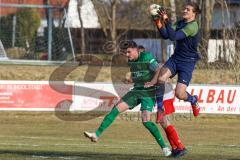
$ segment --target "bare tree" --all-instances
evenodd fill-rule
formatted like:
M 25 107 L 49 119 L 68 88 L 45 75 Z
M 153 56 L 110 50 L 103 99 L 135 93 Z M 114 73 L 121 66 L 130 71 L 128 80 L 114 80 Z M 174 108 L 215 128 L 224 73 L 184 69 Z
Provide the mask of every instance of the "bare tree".
M 223 34 L 222 32 L 223 38 L 222 36 L 223 44 L 223 62 L 226 62 L 226 33 L 225 18 L 225 13 L 224 0 L 221 0 L 220 5 L 221 3 L 221 16 L 222 22 Z
M 66 19 L 66 15 L 64 15 L 65 13 L 63 10 L 62 13 L 62 18 L 59 23 L 60 24 L 61 24 L 62 29 L 65 25 Z M 67 14 L 68 12 L 70 0 L 67 0 L 66 5 L 65 3 L 64 10 L 66 11 Z M 62 4 L 61 3 L 61 5 L 62 5 Z M 59 26 L 60 26 L 60 25 L 59 24 Z
M 108 47 L 109 49 L 111 48 L 111 51 L 107 51 L 115 54 L 117 51 L 117 46 L 116 48 L 117 40 L 117 35 L 116 20 L 117 5 L 121 2 L 118 0 L 110 0 L 106 1 L 102 0 L 92 0 L 93 3 L 96 11 L 97 11 L 98 18 L 104 33 L 106 37 L 109 37 L 111 42 L 111 47 Z
M 174 0 L 170 0 L 170 4 L 171 14 L 171 18 L 172 22 L 176 22 L 177 18 L 176 17 L 176 1 Z
M 208 60 L 207 51 L 208 47 L 208 43 L 210 36 L 211 27 L 212 17 L 213 9 L 215 2 L 215 0 L 201 0 L 201 7 L 202 11 L 201 18 L 201 31 L 202 29 L 201 36 L 200 48 L 203 58 L 203 60 L 206 61 Z
M 77 7 L 79 19 L 81 27 L 81 54 L 84 54 L 85 52 L 85 45 L 86 47 L 85 42 L 85 33 L 84 29 L 83 22 L 81 14 L 81 9 L 83 2 L 83 0 L 77 0 Z
M 117 4 L 117 0 L 110 0 L 111 6 L 111 19 L 110 17 L 109 22 L 111 25 L 110 24 L 111 39 L 113 43 L 113 53 L 116 53 L 117 52 L 116 45 L 117 43 L 116 34 L 117 36 L 116 31 L 117 33 L 116 28 L 116 14 Z

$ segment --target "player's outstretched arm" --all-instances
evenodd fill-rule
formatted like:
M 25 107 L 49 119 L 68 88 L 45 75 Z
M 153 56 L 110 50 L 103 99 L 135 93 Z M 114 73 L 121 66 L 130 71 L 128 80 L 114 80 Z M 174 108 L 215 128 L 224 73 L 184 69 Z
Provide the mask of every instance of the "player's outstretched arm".
M 161 18 L 153 18 L 153 20 L 155 24 L 156 25 L 158 30 L 160 34 L 163 39 L 168 39 L 169 38 L 168 35 L 166 28 L 164 27 L 160 19 Z
M 156 85 L 154 84 L 157 84 L 159 73 L 160 75 L 160 67 L 161 69 L 160 65 L 156 70 L 154 76 L 150 82 L 146 82 L 144 85 L 145 89 L 146 88 Z
M 158 29 L 160 34 L 163 39 L 169 39 L 168 33 L 166 29 L 166 28 L 163 27 Z

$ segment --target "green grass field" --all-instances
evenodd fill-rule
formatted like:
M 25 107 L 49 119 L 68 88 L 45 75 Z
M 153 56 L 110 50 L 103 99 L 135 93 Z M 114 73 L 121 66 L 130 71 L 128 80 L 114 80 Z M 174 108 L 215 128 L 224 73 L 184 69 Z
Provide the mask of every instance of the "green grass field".
M 82 135 L 84 130 L 92 131 L 97 127 L 102 119 L 102 117 L 93 119 L 88 121 L 65 121 L 58 119 L 54 113 L 44 112 L 2 112 L 0 114 L 0 159 L 9 160 L 31 159 L 36 160 L 42 159 L 45 160 L 60 159 L 75 160 L 79 159 L 90 160 L 102 159 L 138 160 L 150 160 L 171 159 L 173 158 L 164 158 L 158 146 L 148 132 L 144 128 L 139 120 L 131 114 L 131 119 L 130 115 L 122 114 L 102 136 L 98 143 L 92 143 Z M 196 119 L 187 114 L 183 115 L 176 114 L 171 118 L 173 123 L 176 127 L 182 140 L 186 146 L 189 152 L 186 156 L 180 159 L 191 160 L 240 160 L 240 124 L 240 116 L 227 116 L 217 115 L 213 116 L 207 115 L 202 115 Z
M 19 160 L 25 159 L 30 160 L 52 159 L 75 160 L 81 159 L 86 160 L 111 159 L 130 160 L 154 160 L 173 159 L 171 158 L 164 158 L 160 149 L 154 140 L 142 125 L 138 118 L 123 114 L 115 122 L 103 135 L 98 143 L 91 143 L 83 135 L 84 130 L 93 131 L 97 128 L 103 117 L 93 119 L 88 121 L 64 121 L 58 118 L 54 113 L 44 112 L 10 112 L 0 111 L 0 159 Z M 196 119 L 187 115 L 182 115 L 176 114 L 172 119 L 181 139 L 186 146 L 189 152 L 186 156 L 180 159 L 189 160 L 240 160 L 240 116 L 206 115 L 202 115 Z M 40 66 L 6 65 L 1 65 L 0 80 L 49 80 L 49 77 L 58 66 Z M 230 70 L 195 70 L 193 76 L 192 83 L 225 84 L 239 84 L 240 72 L 234 72 Z M 68 75 L 66 80 L 75 81 L 83 81 L 87 66 L 80 66 Z M 103 67 L 99 72 L 96 81 L 101 82 L 111 82 L 110 67 Z M 128 69 L 123 67 L 115 67 L 114 78 L 120 81 L 124 78 Z M 88 75 L 90 78 L 95 76 L 94 72 Z M 99 67 L 93 67 L 92 70 L 96 69 Z M 177 82 L 175 78 L 172 82 Z

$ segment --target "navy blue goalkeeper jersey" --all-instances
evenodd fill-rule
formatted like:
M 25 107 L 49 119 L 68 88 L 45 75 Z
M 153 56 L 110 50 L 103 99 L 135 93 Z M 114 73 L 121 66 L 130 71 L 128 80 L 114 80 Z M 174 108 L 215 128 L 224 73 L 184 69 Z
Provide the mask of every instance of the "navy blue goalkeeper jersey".
M 185 61 L 195 61 L 199 59 L 199 54 L 197 50 L 198 45 L 199 41 L 199 30 L 198 25 L 196 21 L 191 21 L 193 22 L 185 23 L 183 20 L 178 22 L 175 28 L 176 31 L 181 30 L 185 33 L 186 37 L 184 39 L 178 40 L 176 42 L 176 47 L 174 53 L 174 55 L 177 59 Z
M 164 39 L 169 39 L 173 41 L 176 41 L 176 45 L 173 56 L 175 58 L 178 60 L 183 61 L 196 61 L 200 58 L 199 54 L 197 50 L 200 38 L 199 33 L 199 29 L 197 21 L 194 21 L 196 20 L 187 23 L 183 20 L 179 20 L 175 25 L 171 25 L 171 23 L 170 22 L 166 23 L 166 24 L 165 28 L 162 28 L 158 31 L 160 31 L 160 33 Z

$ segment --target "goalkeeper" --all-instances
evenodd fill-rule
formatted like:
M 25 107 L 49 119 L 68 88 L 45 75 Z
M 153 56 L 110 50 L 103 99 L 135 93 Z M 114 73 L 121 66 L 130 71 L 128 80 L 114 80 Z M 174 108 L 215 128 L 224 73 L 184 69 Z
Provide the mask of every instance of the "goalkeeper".
M 157 15 L 152 15 L 157 26 L 161 36 L 165 39 L 169 39 L 172 41 L 176 41 L 176 47 L 173 54 L 164 65 L 161 69 L 160 74 L 158 78 L 154 78 L 153 81 L 146 83 L 146 86 L 151 86 L 157 83 L 162 86 L 166 80 L 170 77 L 171 78 L 178 74 L 178 80 L 176 88 L 176 97 L 181 100 L 189 102 L 192 106 L 193 113 L 196 118 L 199 114 L 200 109 L 198 105 L 198 97 L 195 95 L 193 96 L 186 91 L 187 87 L 191 80 L 193 71 L 195 67 L 196 63 L 200 57 L 197 49 L 199 41 L 199 30 L 198 25 L 196 19 L 197 15 L 201 12 L 197 4 L 193 2 L 189 2 L 184 5 L 182 20 L 178 21 L 173 26 L 167 15 L 167 12 L 160 8 Z M 164 93 L 164 87 L 159 87 L 159 94 Z M 159 20 L 162 19 L 163 23 Z
M 105 130 L 108 128 L 119 114 L 129 109 L 132 109 L 138 105 L 141 104 L 142 119 L 142 123 L 155 139 L 161 148 L 163 152 L 164 156 L 171 156 L 171 151 L 166 145 L 163 138 L 160 133 L 157 126 L 152 122 L 150 121 L 151 117 L 151 113 L 155 104 L 155 87 L 144 88 L 144 83 L 149 81 L 153 78 L 155 74 L 159 75 L 160 68 L 156 60 L 152 57 L 150 53 L 146 52 L 139 52 L 139 49 L 137 45 L 134 41 L 128 41 L 126 54 L 128 58 L 128 63 L 130 67 L 131 75 L 132 79 L 134 83 L 134 88 L 124 95 L 121 99 L 112 109 L 105 117 L 99 127 L 96 131 L 92 133 L 88 132 L 84 132 L 84 135 L 92 141 L 92 142 L 96 142 L 103 132 Z

